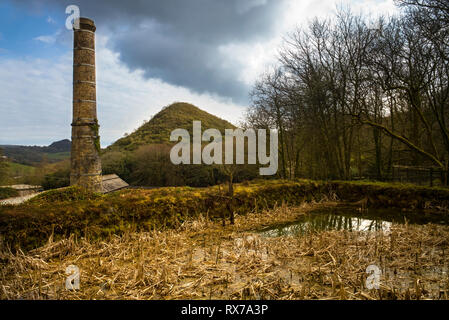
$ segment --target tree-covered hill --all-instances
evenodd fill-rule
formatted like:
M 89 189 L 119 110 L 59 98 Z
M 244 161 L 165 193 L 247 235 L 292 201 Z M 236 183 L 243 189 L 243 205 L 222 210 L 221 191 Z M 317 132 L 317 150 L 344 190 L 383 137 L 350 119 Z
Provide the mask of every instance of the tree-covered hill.
M 143 145 L 158 144 L 163 144 L 170 143 L 170 133 L 175 129 L 187 129 L 192 136 L 192 127 L 193 121 L 201 121 L 203 130 L 211 128 L 217 129 L 223 132 L 226 129 L 232 129 L 236 127 L 228 122 L 204 111 L 193 105 L 188 103 L 177 102 L 165 107 L 150 120 L 146 122 L 134 132 L 118 140 L 106 149 L 113 151 L 121 150 L 132 151 Z
M 21 164 L 28 165 L 34 165 L 40 163 L 44 161 L 51 162 L 57 162 L 66 159 L 70 157 L 71 141 L 67 139 L 55 142 L 54 142 L 48 146 L 33 146 L 11 145 L 1 145 L 0 147 L 3 151 L 3 155 L 7 157 L 10 161 Z
M 216 129 L 224 133 L 226 129 L 236 129 L 234 125 L 202 110 L 192 104 L 178 102 L 165 107 L 150 120 L 146 122 L 133 133 L 120 139 L 103 151 L 102 158 L 103 174 L 117 174 L 131 185 L 144 186 L 186 186 L 203 187 L 217 184 L 227 179 L 220 166 L 196 165 L 175 165 L 170 162 L 170 149 L 176 143 L 170 141 L 171 132 L 176 129 L 183 129 L 188 130 L 192 140 L 193 134 L 193 121 L 201 121 L 202 130 Z M 255 178 L 256 167 L 242 166 L 241 170 L 234 177 L 235 181 L 241 181 Z

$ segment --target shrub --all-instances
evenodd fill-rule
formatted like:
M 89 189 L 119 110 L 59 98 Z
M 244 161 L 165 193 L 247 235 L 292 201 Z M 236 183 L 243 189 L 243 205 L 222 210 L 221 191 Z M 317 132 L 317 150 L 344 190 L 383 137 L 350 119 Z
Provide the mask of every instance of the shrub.
M 59 202 L 75 201 L 86 200 L 92 200 L 100 198 L 104 195 L 97 193 L 91 192 L 83 188 L 76 186 L 69 187 L 47 191 L 40 194 L 28 201 L 28 203 L 33 204 L 45 204 Z
M 19 196 L 19 195 L 18 191 L 12 188 L 6 187 L 2 187 L 4 188 L 0 188 L 0 200 L 10 198 Z
M 64 169 L 60 169 L 53 173 L 47 174 L 45 175 L 42 183 L 42 187 L 46 190 L 61 188 L 66 187 L 70 185 L 70 169 L 68 168 L 62 168 Z

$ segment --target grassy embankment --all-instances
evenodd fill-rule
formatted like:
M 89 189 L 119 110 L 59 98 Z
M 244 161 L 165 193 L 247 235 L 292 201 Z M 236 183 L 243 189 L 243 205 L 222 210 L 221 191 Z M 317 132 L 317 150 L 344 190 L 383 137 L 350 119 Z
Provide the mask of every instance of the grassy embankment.
M 107 195 L 91 194 L 75 188 L 47 192 L 19 206 L 0 206 L 0 233 L 3 238 L 3 243 L 13 248 L 32 249 L 41 246 L 51 237 L 55 240 L 67 238 L 72 234 L 77 238 L 102 239 L 132 231 L 150 231 L 156 229 L 161 230 L 166 227 L 173 228 L 178 226 L 188 219 L 203 216 L 215 219 L 228 214 L 227 200 L 224 191 L 219 186 L 208 188 L 165 188 L 150 190 L 126 190 Z M 319 182 L 303 180 L 305 181 L 260 181 L 236 185 L 233 206 L 236 213 L 242 215 L 267 209 L 283 204 L 294 206 L 305 202 L 326 200 L 358 201 L 364 199 L 369 206 L 396 207 L 406 210 L 421 209 L 430 209 L 444 213 L 449 201 L 449 190 L 445 189 L 377 183 L 355 182 Z

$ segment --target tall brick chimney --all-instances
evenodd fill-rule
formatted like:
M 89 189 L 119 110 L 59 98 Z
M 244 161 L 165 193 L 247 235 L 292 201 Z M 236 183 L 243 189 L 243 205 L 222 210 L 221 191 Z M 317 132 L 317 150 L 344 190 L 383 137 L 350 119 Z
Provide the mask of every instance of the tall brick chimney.
M 98 192 L 102 192 L 102 184 L 101 171 L 99 126 L 98 124 L 96 108 L 96 79 L 95 56 L 95 34 L 96 28 L 94 23 L 91 19 L 85 18 L 80 18 L 79 30 L 74 28 L 74 44 L 73 85 L 73 111 L 72 134 L 71 161 L 71 171 L 70 184 L 80 186 L 92 191 Z

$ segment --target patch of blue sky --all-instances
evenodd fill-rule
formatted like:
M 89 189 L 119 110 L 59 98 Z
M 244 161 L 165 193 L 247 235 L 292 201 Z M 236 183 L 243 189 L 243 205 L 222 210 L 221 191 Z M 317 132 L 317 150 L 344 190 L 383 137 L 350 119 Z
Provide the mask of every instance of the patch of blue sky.
M 37 12 L 28 10 L 22 6 L 19 7 L 7 2 L 0 3 L 0 58 L 30 58 L 53 59 L 67 53 L 71 48 L 72 32 L 65 28 L 65 20 L 67 16 L 64 12 L 57 12 L 53 9 L 44 7 Z

